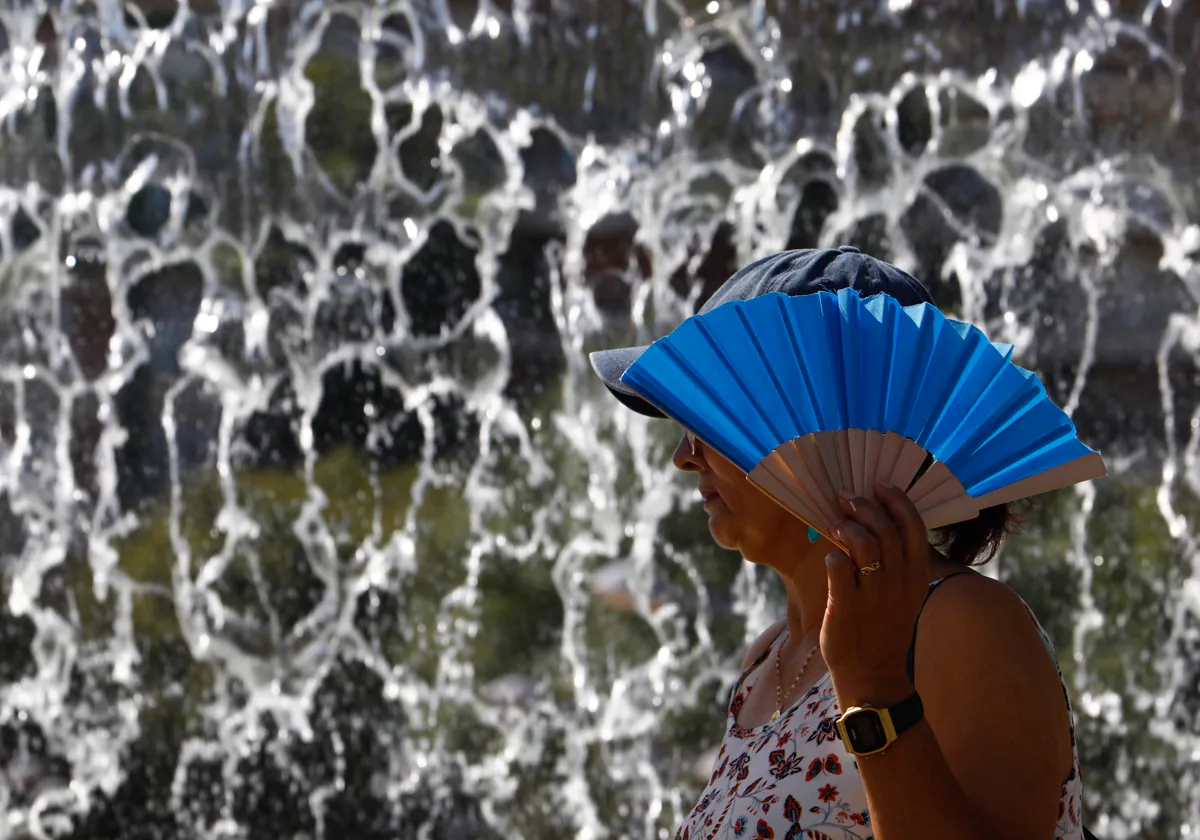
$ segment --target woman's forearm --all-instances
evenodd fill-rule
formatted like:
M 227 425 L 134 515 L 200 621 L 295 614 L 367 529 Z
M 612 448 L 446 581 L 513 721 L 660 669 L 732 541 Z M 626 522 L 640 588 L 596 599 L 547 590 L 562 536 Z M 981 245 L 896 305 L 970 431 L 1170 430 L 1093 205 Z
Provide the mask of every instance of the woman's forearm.
M 929 722 L 923 719 L 901 735 L 884 753 L 858 757 L 857 762 L 867 796 L 875 840 L 1005 840 L 988 824 L 985 815 L 971 802 L 949 767 Z M 872 691 L 874 705 L 888 705 L 903 699 L 914 690 L 909 685 L 884 692 Z M 840 707 L 844 709 L 865 701 L 855 699 Z
M 858 763 L 868 800 L 875 840 L 1003 840 L 986 823 L 985 817 L 970 801 L 951 772 L 928 721 L 922 720 L 897 740 L 885 753 L 858 758 Z

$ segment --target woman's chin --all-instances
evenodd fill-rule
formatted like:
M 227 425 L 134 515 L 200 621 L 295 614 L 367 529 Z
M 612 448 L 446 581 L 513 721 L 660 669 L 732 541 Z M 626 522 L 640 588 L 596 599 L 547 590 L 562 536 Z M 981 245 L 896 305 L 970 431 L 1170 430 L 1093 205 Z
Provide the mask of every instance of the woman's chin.
M 714 542 L 720 547 L 727 550 L 735 551 L 740 550 L 736 540 L 725 537 L 719 533 L 713 532 L 710 529 Z
M 710 514 L 708 523 L 710 534 L 715 542 L 723 548 L 730 550 L 737 550 L 740 542 L 735 524 L 730 522 L 726 516 L 714 512 Z

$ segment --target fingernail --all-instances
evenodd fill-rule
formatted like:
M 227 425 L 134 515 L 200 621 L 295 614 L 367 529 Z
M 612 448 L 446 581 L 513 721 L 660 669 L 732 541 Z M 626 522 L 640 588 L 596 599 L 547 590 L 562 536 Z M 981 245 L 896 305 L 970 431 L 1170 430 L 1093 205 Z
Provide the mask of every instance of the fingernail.
M 849 493 L 842 493 L 840 496 L 840 500 L 853 512 L 857 510 L 856 505 L 857 497 Z
M 834 536 L 841 537 L 843 532 L 843 528 L 841 524 L 835 524 L 831 526 L 831 531 Z
M 882 479 L 878 479 L 876 483 L 879 488 L 885 491 L 892 491 L 896 489 L 895 485 L 889 481 Z

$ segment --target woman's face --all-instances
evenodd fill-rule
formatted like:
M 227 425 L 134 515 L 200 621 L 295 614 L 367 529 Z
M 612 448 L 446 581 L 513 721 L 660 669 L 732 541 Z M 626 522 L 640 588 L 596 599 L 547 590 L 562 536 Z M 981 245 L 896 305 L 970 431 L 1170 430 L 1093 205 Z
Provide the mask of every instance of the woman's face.
M 709 518 L 709 529 L 715 541 L 723 547 L 741 552 L 752 562 L 756 556 L 765 556 L 763 549 L 780 540 L 794 540 L 799 532 L 807 533 L 806 527 L 751 483 L 740 469 L 686 431 L 673 456 L 673 462 L 678 469 L 697 474 L 698 488 Z

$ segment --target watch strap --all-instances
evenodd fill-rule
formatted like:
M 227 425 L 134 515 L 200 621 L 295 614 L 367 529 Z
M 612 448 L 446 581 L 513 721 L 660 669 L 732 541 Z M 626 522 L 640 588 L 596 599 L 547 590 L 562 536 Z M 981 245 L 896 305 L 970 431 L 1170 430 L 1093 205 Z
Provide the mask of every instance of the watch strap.
M 914 690 L 910 696 L 898 703 L 887 708 L 891 721 L 897 737 L 918 723 L 924 717 L 924 708 L 919 693 Z

